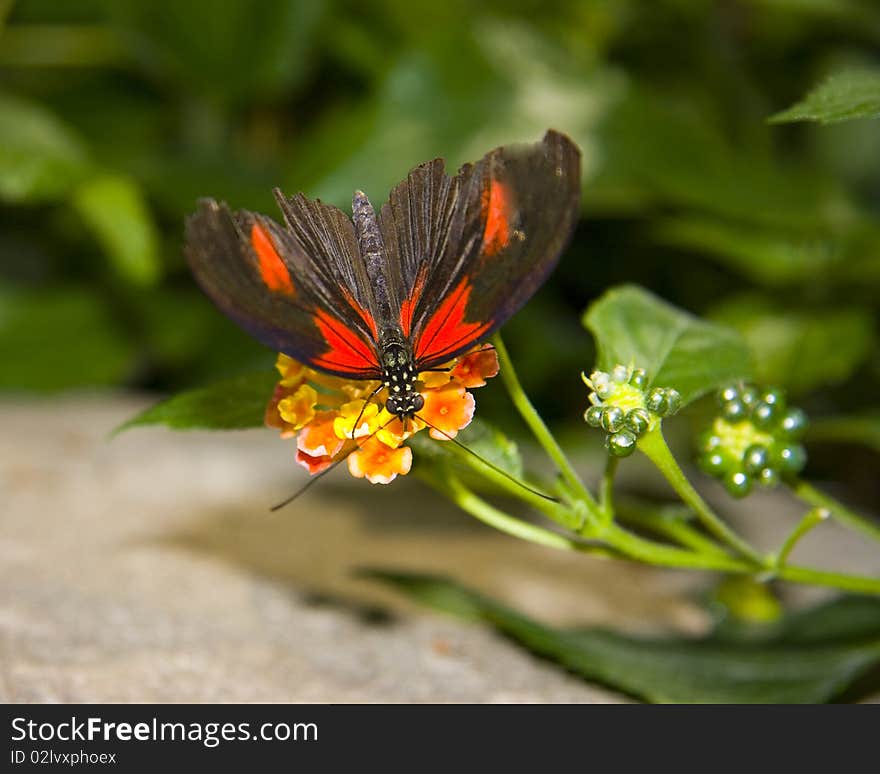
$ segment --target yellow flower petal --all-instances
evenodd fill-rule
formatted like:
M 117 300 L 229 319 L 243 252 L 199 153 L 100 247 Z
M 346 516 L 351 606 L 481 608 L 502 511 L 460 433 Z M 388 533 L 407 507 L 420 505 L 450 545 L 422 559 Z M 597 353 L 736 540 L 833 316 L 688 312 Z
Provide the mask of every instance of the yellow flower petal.
M 365 437 L 376 431 L 375 421 L 380 409 L 374 402 L 367 403 L 363 400 L 355 400 L 342 405 L 338 410 L 340 415 L 334 420 L 334 431 L 339 438 L 347 439 Z
M 297 361 L 282 353 L 277 356 L 276 367 L 281 377 L 279 384 L 284 387 L 293 387 L 297 385 L 306 378 L 310 369 Z
M 297 431 L 314 418 L 315 414 L 314 406 L 317 400 L 317 392 L 310 386 L 304 383 L 291 395 L 281 400 L 278 404 L 278 412 L 284 422 Z

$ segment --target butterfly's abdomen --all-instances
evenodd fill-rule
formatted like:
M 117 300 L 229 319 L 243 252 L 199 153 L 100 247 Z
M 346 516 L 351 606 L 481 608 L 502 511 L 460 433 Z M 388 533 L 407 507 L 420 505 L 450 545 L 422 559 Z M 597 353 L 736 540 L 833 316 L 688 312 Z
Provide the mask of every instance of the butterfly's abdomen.
M 361 191 L 356 191 L 353 197 L 352 210 L 355 229 L 360 254 L 369 267 L 372 262 L 381 261 L 384 252 L 382 239 L 375 211 L 366 194 Z
M 365 265 L 373 296 L 375 311 L 379 330 L 390 328 L 393 332 L 398 328 L 394 317 L 386 273 L 386 253 L 378 221 L 374 209 L 367 196 L 361 191 L 356 191 L 353 197 L 352 209 L 354 226 L 360 255 Z

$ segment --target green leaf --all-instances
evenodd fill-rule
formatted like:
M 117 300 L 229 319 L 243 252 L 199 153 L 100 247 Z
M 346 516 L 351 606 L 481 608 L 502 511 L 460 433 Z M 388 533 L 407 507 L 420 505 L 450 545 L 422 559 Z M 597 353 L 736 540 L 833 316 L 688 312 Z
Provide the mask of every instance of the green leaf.
M 120 332 L 118 325 L 100 299 L 92 290 L 74 285 L 41 292 L 0 291 L 0 389 L 51 391 L 75 387 L 119 384 L 134 367 L 135 353 L 133 347 Z
M 220 4 L 206 0 L 193 0 L 184 4 L 173 0 L 154 0 L 149 3 L 118 4 L 117 12 L 135 42 L 132 51 L 145 68 L 175 88 L 185 87 L 218 101 L 239 100 L 253 101 L 283 95 L 301 84 L 306 74 L 312 48 L 326 4 L 320 0 L 227 0 Z
M 435 609 L 472 620 L 481 619 L 526 648 L 580 675 L 652 702 L 675 703 L 813 703 L 831 700 L 880 661 L 880 600 L 843 598 L 790 618 L 764 639 L 728 642 L 717 638 L 639 638 L 601 629 L 563 630 L 545 625 L 448 579 L 432 576 L 371 569 L 361 574 L 389 585 L 416 600 Z
M 156 227 L 139 186 L 130 178 L 117 175 L 105 175 L 90 179 L 76 189 L 73 195 L 73 205 L 94 233 L 118 275 L 132 285 L 147 287 L 155 285 L 160 276 L 161 268 L 158 251 L 158 235 Z
M 638 286 L 622 286 L 609 290 L 588 308 L 583 318 L 584 324 L 594 336 L 598 351 L 598 368 L 608 370 L 619 364 L 645 368 L 651 385 L 673 387 L 681 393 L 683 405 L 729 381 L 750 376 L 749 350 L 736 332 L 724 327 L 703 321 L 671 305 Z
M 325 200 L 348 206 L 354 181 L 379 201 L 418 162 L 439 156 L 445 157 L 450 173 L 463 163 L 473 161 L 497 144 L 538 141 L 549 126 L 568 133 L 584 150 L 585 176 L 591 172 L 596 154 L 592 153 L 592 131 L 618 88 L 619 81 L 608 72 L 561 55 L 532 25 L 487 19 L 462 25 L 457 17 L 392 62 L 373 99 L 345 113 L 329 115 L 302 144 L 302 151 L 293 159 L 288 189 L 307 185 Z M 327 159 L 335 159 L 339 148 L 350 148 L 350 156 L 328 168 Z M 449 14 L 448 8 L 434 10 L 437 15 Z
M 0 94 L 0 201 L 15 203 L 52 201 L 61 198 L 88 172 L 89 162 L 85 148 L 72 132 L 50 112 L 43 107 L 8 94 Z
M 518 477 L 522 475 L 522 460 L 516 443 L 489 422 L 476 418 L 455 438 L 481 457 L 514 476 Z M 411 440 L 418 445 L 420 454 L 438 460 L 452 462 L 456 459 L 447 450 L 448 441 L 432 439 L 427 432 L 414 436 Z
M 177 394 L 145 410 L 126 422 L 113 432 L 118 433 L 133 427 L 160 424 L 176 429 L 243 429 L 263 426 L 265 410 L 278 378 L 274 371 L 266 371 L 232 378 L 204 387 Z
M 780 123 L 802 121 L 815 121 L 826 124 L 863 118 L 880 118 L 880 70 L 872 69 L 842 70 L 833 74 L 807 94 L 803 100 L 784 111 L 776 114 L 768 120 L 772 123 Z
M 880 452 L 880 411 L 874 411 L 849 416 L 827 417 L 812 420 L 808 430 L 807 438 L 808 442 L 854 443 L 863 445 Z
M 805 283 L 819 275 L 833 275 L 832 271 L 842 262 L 843 252 L 832 240 L 787 233 L 782 231 L 752 227 L 717 219 L 695 217 L 662 220 L 654 230 L 655 237 L 663 244 L 694 249 L 704 252 L 756 282 L 769 286 L 782 286 Z
M 793 393 L 803 393 L 821 385 L 838 383 L 848 379 L 866 359 L 871 349 L 873 338 L 872 316 L 867 310 L 856 307 L 840 308 L 814 308 L 804 311 L 785 310 L 759 296 L 743 296 L 731 300 L 713 312 L 713 319 L 736 328 L 749 343 L 755 359 L 755 377 L 759 382 L 783 387 Z
M 492 487 L 470 467 L 459 460 L 450 447 L 451 441 L 441 441 L 431 438 L 427 431 L 414 436 L 407 442 L 416 453 L 416 473 L 428 482 L 441 488 L 446 475 L 452 473 L 467 486 L 477 491 L 489 491 Z M 517 444 L 488 422 L 475 418 L 468 427 L 461 431 L 456 437 L 459 442 L 476 455 L 519 480 L 523 479 L 523 465 Z
M 597 179 L 584 190 L 588 208 L 635 210 L 651 205 L 670 205 L 747 224 L 812 232 L 821 226 L 832 228 L 852 213 L 854 207 L 839 183 L 805 163 L 784 165 L 766 154 L 757 143 L 735 147 L 718 128 L 718 123 L 704 104 L 637 87 L 618 104 L 601 127 L 601 169 Z

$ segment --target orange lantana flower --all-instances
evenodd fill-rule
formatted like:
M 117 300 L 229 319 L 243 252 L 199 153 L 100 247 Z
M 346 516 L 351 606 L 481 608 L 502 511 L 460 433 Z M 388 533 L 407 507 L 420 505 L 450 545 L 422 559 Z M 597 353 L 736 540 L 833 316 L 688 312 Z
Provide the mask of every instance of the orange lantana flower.
M 266 410 L 266 424 L 279 430 L 283 438 L 296 438 L 296 461 L 314 475 L 347 458 L 349 470 L 353 476 L 366 479 L 373 483 L 389 483 L 398 475 L 407 475 L 412 463 L 412 452 L 404 441 L 427 427 L 432 437 L 441 441 L 449 440 L 470 423 L 475 412 L 475 400 L 469 389 L 485 385 L 487 379 L 499 373 L 495 350 L 486 348 L 473 351 L 449 363 L 443 368 L 420 374 L 416 387 L 426 402 L 415 418 L 402 421 L 384 408 L 388 390 L 377 390 L 380 382 L 349 380 L 320 373 L 280 353 L 276 365 L 280 378 Z
M 406 446 L 391 448 L 376 437 L 371 437 L 359 448 L 350 454 L 347 458 L 349 471 L 354 476 L 360 478 L 366 477 L 371 483 L 389 484 L 398 474 L 405 475 L 409 472 L 412 462 L 412 450 Z

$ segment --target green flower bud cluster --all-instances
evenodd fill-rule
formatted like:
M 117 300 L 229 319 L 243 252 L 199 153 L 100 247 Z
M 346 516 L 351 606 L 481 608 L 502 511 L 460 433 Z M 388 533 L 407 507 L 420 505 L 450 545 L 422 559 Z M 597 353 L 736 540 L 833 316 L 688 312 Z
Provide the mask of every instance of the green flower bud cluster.
M 806 453 L 803 446 L 797 443 L 807 428 L 807 417 L 800 409 L 787 407 L 784 392 L 778 389 L 768 389 L 762 392 L 752 385 L 739 385 L 723 387 L 717 394 L 719 411 L 712 425 L 700 436 L 698 462 L 704 471 L 722 480 L 729 493 L 736 497 L 743 497 L 751 491 L 755 483 L 767 487 L 774 487 L 783 476 L 797 474 L 806 464 Z
M 584 414 L 584 419 L 591 427 L 600 428 L 606 432 L 605 445 L 611 454 L 618 457 L 627 457 L 635 450 L 638 439 L 654 427 L 662 418 L 676 413 L 681 406 L 681 396 L 676 389 L 657 387 L 648 389 L 648 378 L 645 369 L 616 365 L 611 372 L 595 371 L 588 378 L 582 374 L 583 381 L 592 391 L 589 396 L 591 405 Z

